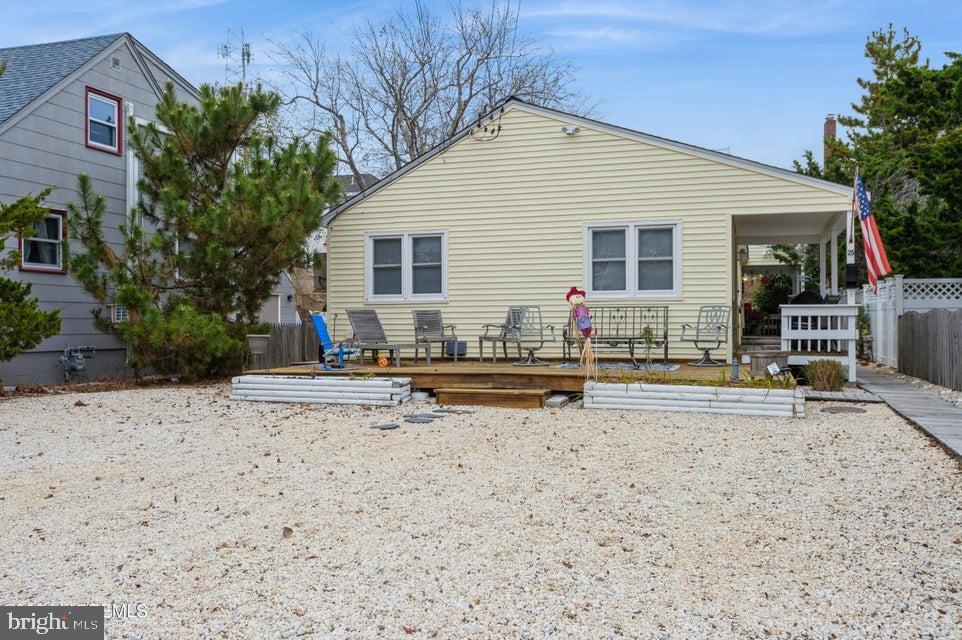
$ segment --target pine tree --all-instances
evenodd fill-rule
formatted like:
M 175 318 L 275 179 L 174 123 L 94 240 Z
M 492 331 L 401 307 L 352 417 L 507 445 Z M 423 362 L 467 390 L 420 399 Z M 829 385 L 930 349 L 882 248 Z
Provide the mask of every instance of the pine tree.
M 0 362 L 4 362 L 23 352 L 33 348 L 43 340 L 60 332 L 60 310 L 45 311 L 40 308 L 37 300 L 30 297 L 32 286 L 28 283 L 22 283 L 0 276 Z M 45 189 L 35 195 L 29 194 L 8 205 L 0 204 L 0 250 L 10 236 L 30 237 L 33 233 L 35 226 L 47 217 L 48 211 L 42 203 L 52 190 Z M 0 272 L 14 268 L 20 263 L 21 253 L 15 250 L 0 256 Z M 6 63 L 0 62 L 0 76 L 6 69 Z
M 201 86 L 199 106 L 179 102 L 169 84 L 155 111 L 159 126 L 130 127 L 129 143 L 140 158 L 144 176 L 139 182 L 141 198 L 120 230 L 123 240 L 120 253 L 110 246 L 103 234 L 104 203 L 85 175 L 78 178 L 78 200 L 70 209 L 71 230 L 85 250 L 74 255 L 70 264 L 76 278 L 98 301 L 123 305 L 128 311 L 128 320 L 114 327 L 98 316 L 99 326 L 118 331 L 131 343 L 132 362 L 139 368 L 151 368 L 192 378 L 223 373 L 236 366 L 244 347 L 242 339 L 255 322 L 262 302 L 268 297 L 284 271 L 311 261 L 305 249 L 307 238 L 321 226 L 324 209 L 337 198 L 337 185 L 332 176 L 337 161 L 325 136 L 312 146 L 296 140 L 281 145 L 257 124 L 277 111 L 280 100 L 276 94 L 239 85 L 221 88 Z
M 866 41 L 865 54 L 873 66 L 873 77 L 857 79 L 863 93 L 858 101 L 852 104 L 853 115 L 839 117 L 839 123 L 848 128 L 847 140 L 832 144 L 829 166 L 822 171 L 809 151 L 795 166 L 800 172 L 851 185 L 857 164 L 873 199 L 873 210 L 894 271 L 910 277 L 956 277 L 962 274 L 962 147 L 962 59 L 958 54 L 947 52 L 948 63 L 937 69 L 921 56 L 921 42 L 906 29 L 899 32 L 891 26 L 873 32 Z M 860 265 L 864 263 L 861 252 L 857 252 Z

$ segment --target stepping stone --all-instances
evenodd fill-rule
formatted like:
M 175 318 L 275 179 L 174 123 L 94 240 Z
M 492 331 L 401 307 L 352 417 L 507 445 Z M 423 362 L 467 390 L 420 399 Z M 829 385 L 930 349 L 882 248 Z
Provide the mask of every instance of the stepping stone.
M 865 409 L 859 407 L 847 406 L 830 406 L 828 407 L 821 408 L 822 412 L 834 414 L 851 413 L 864 413 Z
M 545 401 L 545 408 L 561 408 L 569 403 L 569 396 L 562 394 L 558 394 L 552 396 Z
M 434 418 L 405 417 L 404 420 L 405 422 L 417 424 L 429 424 L 433 422 Z
M 413 414 L 408 414 L 403 417 L 408 418 L 415 418 L 432 419 L 436 419 L 443 416 L 441 416 L 431 413 L 417 413 Z
M 436 412 L 441 412 L 455 414 L 472 414 L 476 412 L 474 410 L 466 409 L 441 408 L 440 408 L 438 409 L 432 410 Z
M 374 425 L 369 428 L 383 430 L 390 430 L 398 428 L 400 425 L 396 423 L 388 423 L 384 424 Z

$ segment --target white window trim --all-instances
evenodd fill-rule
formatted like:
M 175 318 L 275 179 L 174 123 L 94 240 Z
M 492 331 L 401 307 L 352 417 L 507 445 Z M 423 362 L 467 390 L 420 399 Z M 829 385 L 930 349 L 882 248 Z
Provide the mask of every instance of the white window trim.
M 129 317 L 127 308 L 116 303 L 110 304 L 111 322 L 116 325 L 121 322 L 126 321 Z
M 365 232 L 364 240 L 365 302 L 371 303 L 444 302 L 448 301 L 448 232 L 444 230 L 412 230 L 403 231 Z M 422 236 L 436 236 L 441 235 L 442 247 L 441 278 L 442 290 L 441 294 L 413 294 L 413 271 L 412 238 Z M 402 238 L 401 276 L 402 284 L 402 295 L 375 295 L 373 283 L 373 240 L 383 238 Z
M 139 198 L 138 176 L 140 171 L 140 159 L 132 145 L 128 143 L 126 147 L 126 165 L 127 169 L 126 186 L 127 210 L 129 216 L 132 212 L 134 207 L 138 204 Z M 134 127 L 145 127 L 151 123 L 163 134 L 170 135 L 170 130 L 163 125 L 135 115 L 134 110 L 134 102 L 124 101 L 125 120 L 134 119 Z M 138 216 L 135 220 L 138 224 L 143 224 L 142 216 Z
M 65 227 L 65 216 L 51 211 L 44 219 L 44 223 L 49 218 L 58 218 L 58 238 L 55 240 L 31 236 L 23 238 L 23 250 L 21 256 L 21 266 L 35 270 L 48 270 L 54 272 L 61 272 L 65 270 L 64 264 L 63 247 L 62 245 L 64 237 Z M 31 262 L 27 260 L 27 243 L 32 241 L 43 243 L 54 244 L 56 248 L 57 264 L 53 265 L 42 263 Z
M 585 223 L 583 234 L 583 277 L 585 289 L 589 301 L 615 301 L 635 299 L 655 299 L 678 300 L 683 299 L 682 282 L 682 221 L 677 219 L 661 220 L 608 221 Z M 637 290 L 638 269 L 637 242 L 635 236 L 639 228 L 673 228 L 673 280 L 674 288 L 670 290 Z M 596 230 L 610 230 L 613 229 L 628 229 L 626 241 L 626 291 L 592 291 L 592 252 L 591 231 Z
M 88 104 L 86 109 L 88 122 L 86 124 L 87 143 L 98 148 L 119 153 L 120 149 L 120 132 L 119 125 L 122 115 L 120 112 L 120 101 L 93 92 L 89 92 L 87 95 Z M 113 128 L 115 133 L 115 143 L 113 146 L 104 144 L 91 140 L 90 134 L 91 130 L 90 123 L 92 121 Z M 89 102 L 92 98 L 106 104 L 112 104 L 117 122 L 112 123 L 95 118 L 91 113 Z

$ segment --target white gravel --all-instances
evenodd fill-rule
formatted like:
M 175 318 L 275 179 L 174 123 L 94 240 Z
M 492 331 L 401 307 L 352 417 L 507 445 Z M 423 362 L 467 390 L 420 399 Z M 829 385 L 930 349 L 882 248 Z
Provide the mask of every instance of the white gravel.
M 108 637 L 147 638 L 637 638 L 776 637 L 780 638 L 955 637 L 962 635 L 962 473 L 958 464 L 884 406 L 864 405 L 865 414 L 825 414 L 815 402 L 804 420 L 604 411 L 487 409 L 383 433 L 367 428 L 428 406 L 376 409 L 229 402 L 225 385 L 36 397 L 0 401 L 0 598 L 6 604 L 142 603 L 146 615 L 108 620 Z

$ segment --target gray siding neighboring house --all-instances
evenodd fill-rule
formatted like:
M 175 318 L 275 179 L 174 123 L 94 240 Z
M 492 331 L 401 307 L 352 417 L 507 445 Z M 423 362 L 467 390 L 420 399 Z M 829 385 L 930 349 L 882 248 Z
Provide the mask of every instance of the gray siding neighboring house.
M 137 161 L 126 145 L 127 118 L 134 117 L 141 122 L 153 120 L 155 106 L 167 82 L 173 82 L 180 100 L 197 100 L 197 90 L 131 36 L 123 33 L 71 41 L 0 49 L 0 59 L 8 62 L 8 70 L 0 80 L 0 201 L 9 202 L 49 186 L 56 188 L 46 201 L 53 212 L 65 217 L 66 205 L 75 199 L 76 176 L 83 171 L 92 177 L 95 190 L 106 198 L 108 210 L 104 223 L 107 239 L 119 246 L 119 226 L 136 200 Z M 0 365 L 0 376 L 6 385 L 60 382 L 64 376 L 57 358 L 67 346 L 89 345 L 98 349 L 86 372 L 90 378 L 123 376 L 126 372 L 124 347 L 114 336 L 102 334 L 93 327 L 90 311 L 98 304 L 85 294 L 68 271 L 55 268 L 26 265 L 9 273 L 9 277 L 33 283 L 33 293 L 45 309 L 61 309 L 62 333 L 46 340 L 32 351 Z M 88 114 L 110 115 L 112 103 L 122 104 L 113 133 L 109 124 L 91 123 L 91 138 L 109 143 L 115 135 L 118 150 L 112 151 L 88 140 Z M 50 259 L 51 245 L 41 251 L 33 243 L 34 257 L 42 263 Z M 50 220 L 50 230 L 57 232 L 57 220 Z M 16 248 L 18 240 L 10 240 L 6 248 Z
M 301 320 L 297 311 L 292 277 L 286 272 L 282 272 L 278 283 L 274 288 L 271 295 L 265 301 L 261 308 L 259 321 L 270 323 L 287 323 L 300 324 Z

